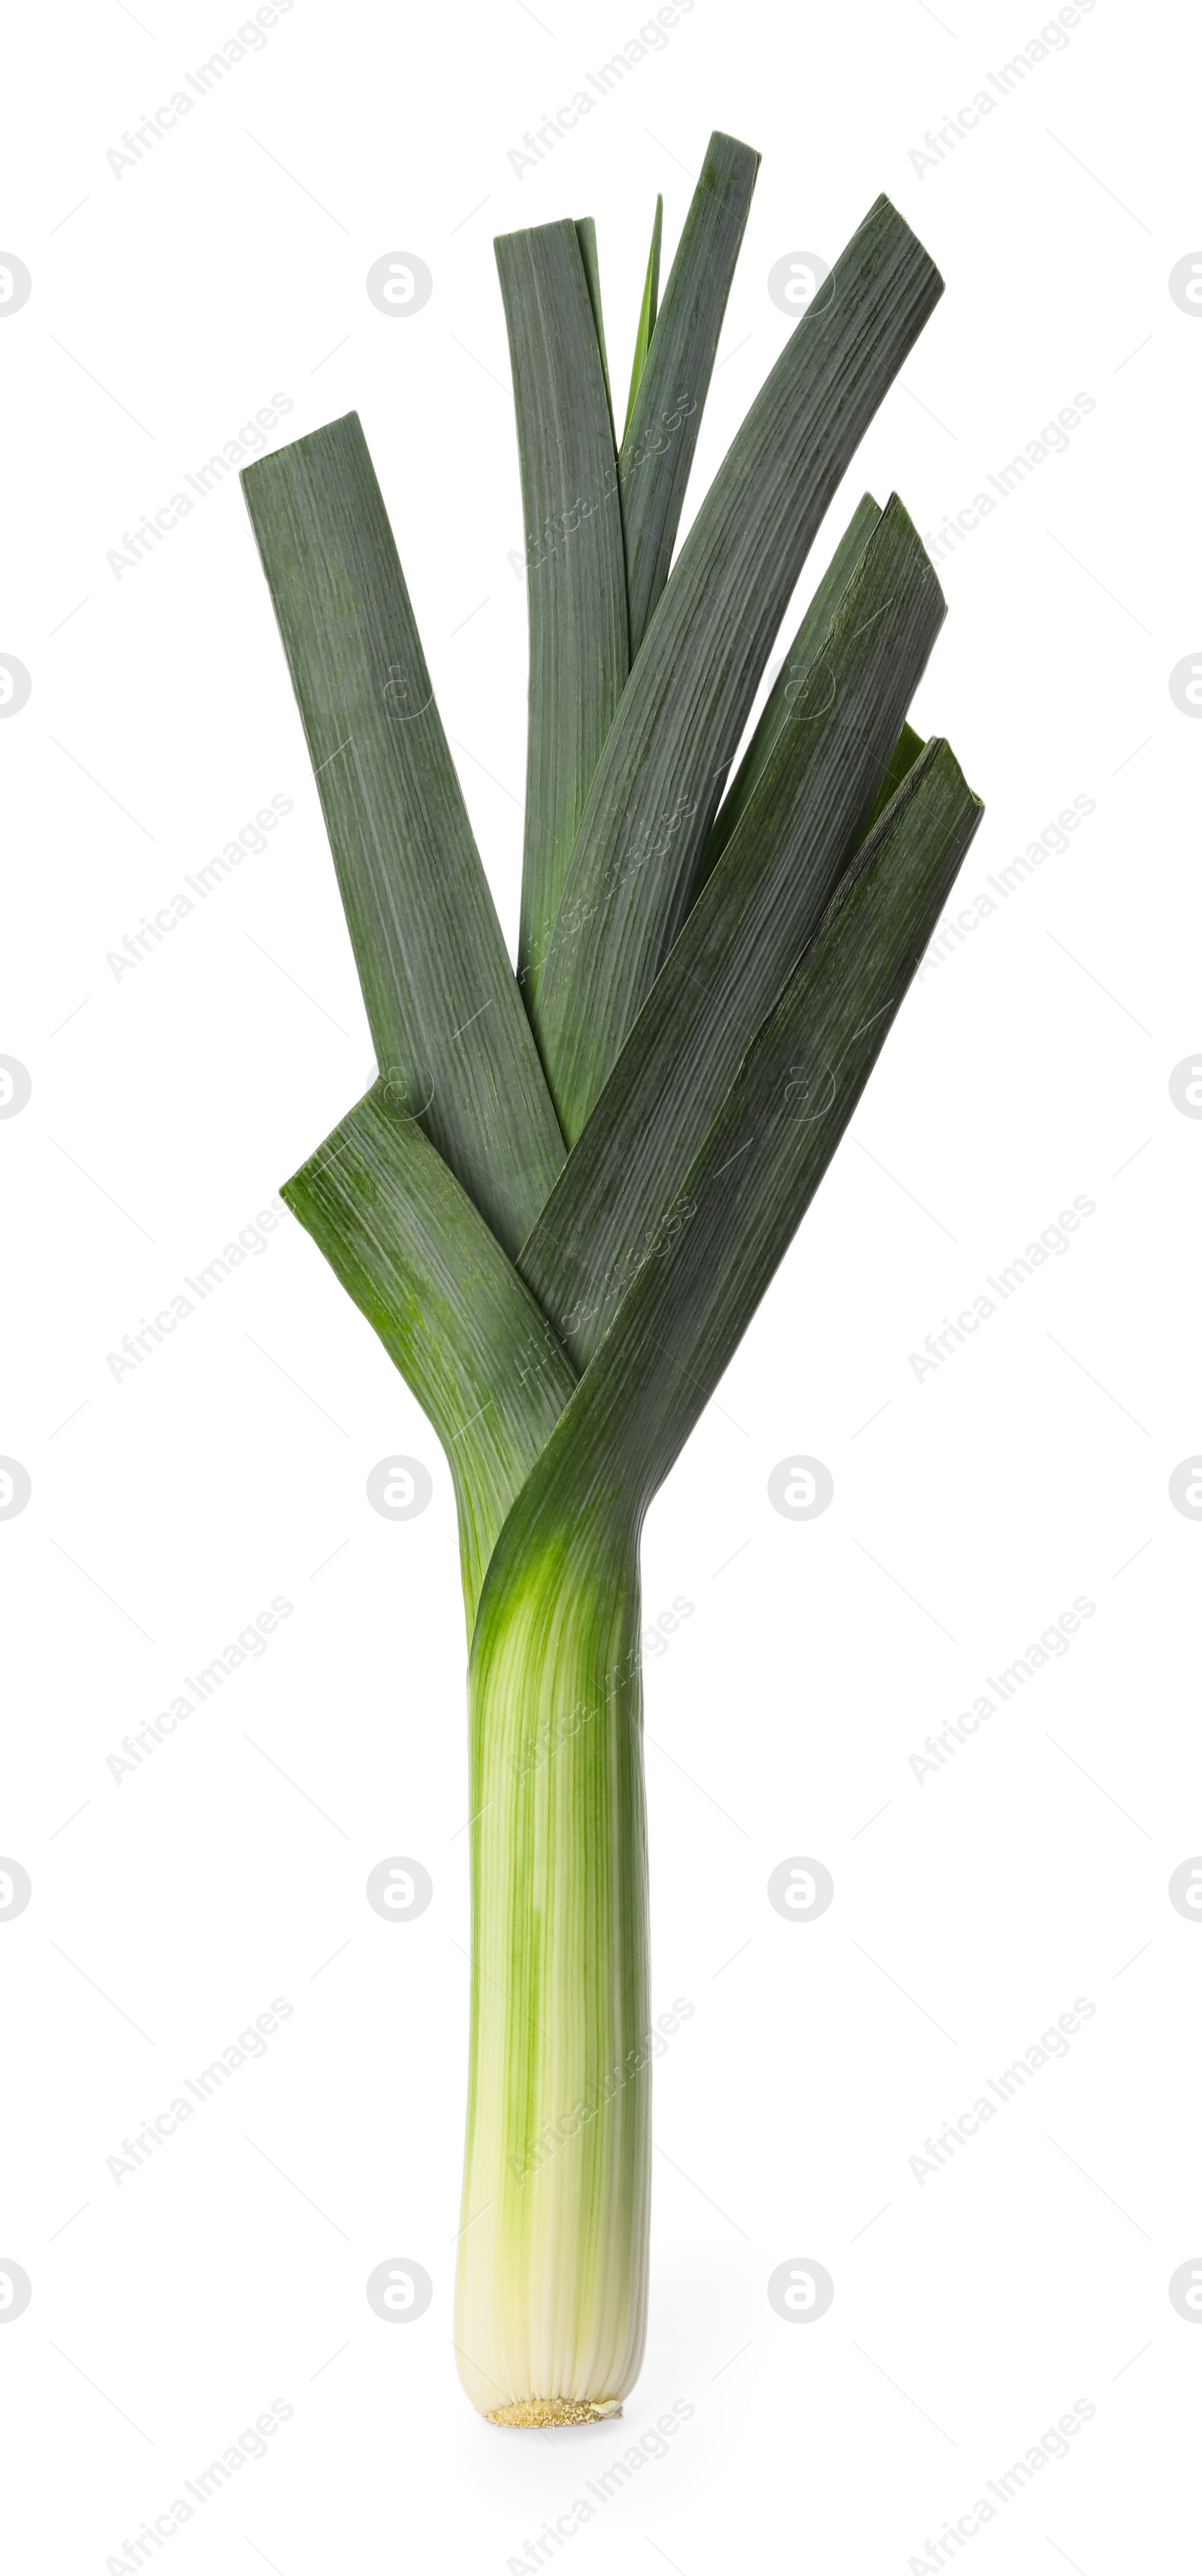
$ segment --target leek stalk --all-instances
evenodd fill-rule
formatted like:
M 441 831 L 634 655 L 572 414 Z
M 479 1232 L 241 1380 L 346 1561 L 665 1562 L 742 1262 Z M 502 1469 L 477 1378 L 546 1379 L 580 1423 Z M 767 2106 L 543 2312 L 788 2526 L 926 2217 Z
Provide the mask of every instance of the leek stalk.
M 639 1545 L 643 1518 L 725 1368 L 835 1151 L 945 902 L 982 811 L 945 742 L 922 740 L 905 719 L 945 610 L 933 569 L 900 502 L 862 501 L 813 596 L 734 778 L 739 738 L 807 551 L 855 448 L 943 287 L 927 254 L 886 199 L 878 199 L 769 374 L 673 562 L 680 511 L 759 156 L 715 134 L 661 299 L 658 204 L 621 445 L 614 425 L 595 229 L 587 217 L 503 237 L 496 248 L 512 360 L 526 537 L 530 639 L 528 758 L 520 956 L 511 969 L 432 691 L 411 604 L 357 417 L 336 421 L 247 468 L 242 481 L 317 779 L 381 1076 L 284 1187 L 284 1196 L 417 1396 L 444 1446 L 455 1490 L 467 1631 L 473 1948 L 467 2134 L 454 2334 L 460 2377 L 480 2413 L 509 2425 L 577 2422 L 618 2412 L 639 2371 L 647 2325 L 651 2102 L 648 1880 L 641 1741 Z

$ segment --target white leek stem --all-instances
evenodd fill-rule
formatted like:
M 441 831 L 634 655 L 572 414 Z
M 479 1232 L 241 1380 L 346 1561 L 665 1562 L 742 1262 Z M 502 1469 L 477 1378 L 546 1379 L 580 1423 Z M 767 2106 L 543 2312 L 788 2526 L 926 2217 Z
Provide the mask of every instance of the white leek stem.
M 566 1541 L 541 1545 L 539 1558 L 484 1603 L 470 1670 L 473 1944 L 472 2020 L 466 2157 L 456 2307 L 459 2376 L 476 2407 L 501 2421 L 544 2423 L 615 2412 L 639 2372 L 645 2335 L 650 2185 L 650 2065 L 646 1863 L 637 1552 L 627 1544 L 597 1552 Z

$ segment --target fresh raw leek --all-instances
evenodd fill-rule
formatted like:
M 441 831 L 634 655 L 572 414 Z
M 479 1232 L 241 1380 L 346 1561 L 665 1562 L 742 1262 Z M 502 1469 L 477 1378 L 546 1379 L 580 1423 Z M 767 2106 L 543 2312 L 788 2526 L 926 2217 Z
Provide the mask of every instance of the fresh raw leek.
M 577 2422 L 618 2412 L 639 2371 L 647 2316 L 651 2060 L 638 1547 L 644 1514 L 723 1372 L 837 1147 L 951 887 L 982 811 L 944 741 L 921 741 L 905 718 L 945 610 L 934 571 L 899 500 L 861 502 L 812 598 L 736 773 L 731 768 L 783 615 L 835 487 L 943 287 L 932 262 L 888 201 L 879 198 L 782 350 L 672 561 L 686 483 L 759 156 L 716 133 L 660 300 L 657 208 L 622 440 L 616 439 L 592 219 L 556 222 L 498 240 L 526 528 L 530 642 L 528 755 L 520 955 L 511 968 L 441 723 L 391 532 L 356 415 L 337 421 L 246 469 L 244 486 L 321 797 L 381 1075 L 283 1192 L 411 1387 L 443 1443 L 455 1488 L 467 1624 L 473 1957 L 467 2135 L 455 2329 L 459 2375 L 481 2413 L 512 2425 Z

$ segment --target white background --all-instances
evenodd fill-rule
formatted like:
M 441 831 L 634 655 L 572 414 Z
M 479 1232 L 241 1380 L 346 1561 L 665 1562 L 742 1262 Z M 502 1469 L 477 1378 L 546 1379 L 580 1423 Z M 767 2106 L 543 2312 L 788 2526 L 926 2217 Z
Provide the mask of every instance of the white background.
M 0 1048 L 30 1069 L 30 1104 L 3 1125 L 7 1314 L 0 1450 L 27 1466 L 33 1500 L 0 1528 L 11 1671 L 1 1846 L 31 1873 L 33 1902 L 1 1930 L 8 2075 L 0 2252 L 30 2274 L 32 2303 L 0 2336 L 9 2560 L 24 2570 L 100 2571 L 277 2397 L 294 2408 L 268 2450 L 163 2547 L 174 2570 L 505 2569 L 623 2448 L 617 2427 L 518 2436 L 478 2420 L 457 2387 L 449 2334 L 467 2040 L 464 1642 L 449 1475 L 408 1390 L 292 1219 L 119 1383 L 105 1359 L 245 1225 L 367 1084 L 372 1052 L 275 625 L 233 476 L 118 581 L 105 556 L 277 392 L 294 405 L 273 440 L 361 411 L 507 936 L 516 933 L 526 677 L 521 515 L 494 232 L 594 212 L 614 376 L 624 388 L 656 188 L 670 256 L 711 126 L 751 140 L 764 158 L 693 475 L 690 514 L 791 326 L 765 291 L 771 264 L 801 248 L 832 258 L 883 188 L 932 249 L 948 290 L 853 465 L 803 580 L 802 601 L 862 490 L 896 489 L 932 532 L 1081 390 L 1095 411 L 940 567 L 951 611 L 914 710 L 922 731 L 945 730 L 989 810 L 963 875 L 970 896 L 1082 794 L 1091 818 L 912 993 L 821 1196 L 648 1524 L 647 1617 L 682 1593 L 696 1606 L 647 1675 L 655 2007 L 695 2006 L 657 2070 L 651 2331 L 627 2440 L 679 2399 L 694 2409 L 665 2457 L 542 2560 L 589 2568 L 904 2570 L 1079 2398 L 1096 2408 L 1070 2450 L 956 2551 L 984 2571 L 1192 2564 L 1200 2335 L 1169 2305 L 1169 2274 L 1201 2251 L 1195 2065 L 1201 1931 L 1168 1903 L 1169 1871 L 1202 1846 L 1193 1636 L 1202 1529 L 1171 1506 L 1167 1479 L 1198 1438 L 1196 1172 L 1202 1128 L 1171 1103 L 1169 1073 L 1201 1041 L 1196 824 L 1202 733 L 1169 699 L 1168 672 L 1201 645 L 1195 461 L 1201 323 L 1169 298 L 1168 271 L 1202 243 L 1187 13 L 1101 1 L 989 117 L 920 173 L 909 155 L 1040 27 L 1035 9 L 875 1 L 851 13 L 699 0 L 657 51 L 520 180 L 506 155 L 639 28 L 638 11 L 545 0 L 425 13 L 301 0 L 203 103 L 118 177 L 105 155 L 237 27 L 234 10 L 92 0 L 9 28 L 3 242 L 32 272 L 30 301 L 0 325 L 6 452 L 2 649 L 32 673 L 30 703 L 0 728 L 8 845 Z M 278 1995 L 295 2007 L 267 2051 L 120 2187 L 105 2159 Z M 105 1758 L 278 1593 L 295 1606 L 267 1649 L 118 1786 Z M 1071 1646 L 921 1784 L 908 1759 L 1080 1594 L 1097 1605 Z M 908 2159 L 1081 1996 L 1094 2018 L 946 2169 L 918 2183 Z M 964 1348 L 919 1383 L 907 1358 L 1079 1194 L 1097 1211 Z M 259 853 L 120 980 L 105 958 L 276 793 L 294 810 Z M 367 1870 L 396 1851 L 425 1861 L 435 1894 L 420 1922 L 387 1925 L 365 1903 Z M 836 1898 L 820 1923 L 786 1923 L 766 1901 L 768 1871 L 795 1852 L 825 1860 Z M 431 1508 L 394 1526 L 368 1508 L 366 1474 L 393 1447 L 429 1464 Z M 401 2332 L 367 2307 L 366 2274 L 394 2254 L 429 2270 L 433 2304 Z M 769 2307 L 769 2272 L 808 2254 L 834 2276 L 830 2313 L 800 2330 Z M 768 1472 L 796 1451 L 830 1466 L 831 1509 L 797 1525 L 770 1508 Z M 369 263 L 406 248 L 434 274 L 425 311 L 389 320 L 365 296 Z

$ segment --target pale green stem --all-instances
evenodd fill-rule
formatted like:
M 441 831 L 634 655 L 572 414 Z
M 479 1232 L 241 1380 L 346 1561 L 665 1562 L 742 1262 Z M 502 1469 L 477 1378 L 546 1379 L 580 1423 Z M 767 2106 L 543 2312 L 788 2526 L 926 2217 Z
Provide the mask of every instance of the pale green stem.
M 502 1586 L 486 1587 L 469 1672 L 471 1751 L 473 1964 L 467 2140 L 456 2305 L 458 2368 L 467 2392 L 481 2412 L 515 2422 L 579 2420 L 582 2413 L 615 2411 L 638 2375 L 645 2336 L 650 2184 L 650 2035 L 637 1542 L 598 1540 L 595 1529 L 537 1541 Z

